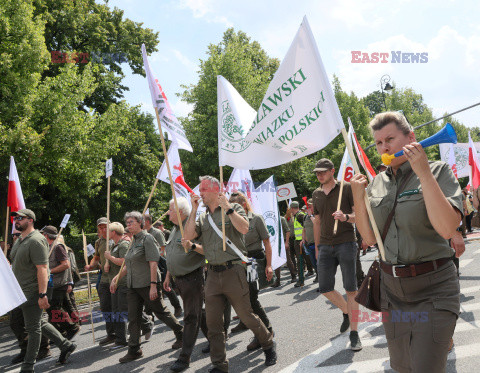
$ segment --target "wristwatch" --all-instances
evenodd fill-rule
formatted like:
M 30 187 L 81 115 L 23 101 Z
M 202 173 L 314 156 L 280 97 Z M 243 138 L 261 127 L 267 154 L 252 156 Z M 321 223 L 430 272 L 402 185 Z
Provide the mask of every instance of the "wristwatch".
M 233 213 L 234 211 L 233 207 L 232 209 L 231 207 L 230 209 L 226 211 L 226 215 L 229 215 Z
M 39 298 L 43 298 L 47 296 L 47 293 L 39 293 Z

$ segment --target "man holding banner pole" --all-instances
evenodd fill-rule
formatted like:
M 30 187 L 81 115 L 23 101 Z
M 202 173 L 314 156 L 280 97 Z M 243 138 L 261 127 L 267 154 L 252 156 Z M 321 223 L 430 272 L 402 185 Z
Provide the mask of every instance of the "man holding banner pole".
M 352 320 L 352 311 L 359 311 L 359 306 L 355 299 L 357 293 L 356 268 L 356 260 L 357 248 L 353 226 L 355 216 L 352 193 L 350 183 L 346 182 L 342 185 L 344 189 L 340 203 L 340 209 L 336 210 L 340 192 L 340 187 L 334 176 L 335 171 L 333 163 L 325 158 L 318 161 L 314 171 L 321 186 L 313 192 L 312 201 L 315 218 L 314 223 L 314 232 L 320 292 L 343 312 L 343 321 L 339 331 L 343 333 L 351 328 L 350 336 L 351 348 L 354 351 L 362 350 L 362 346 L 357 331 L 357 322 Z M 343 284 L 347 294 L 347 302 L 339 292 L 334 289 L 335 281 L 335 273 L 339 264 L 341 268 Z M 333 233 L 335 220 L 339 221 L 336 234 Z
M 200 178 L 200 196 L 192 195 L 192 210 L 185 226 L 185 239 L 192 240 L 201 237 L 205 255 L 208 262 L 208 274 L 205 287 L 205 299 L 206 317 L 211 360 L 214 366 L 211 372 L 228 372 L 228 361 L 226 357 L 223 311 L 225 306 L 225 298 L 231 303 L 240 319 L 255 335 L 259 341 L 266 357 L 265 364 L 268 366 L 276 364 L 277 357 L 273 340 L 273 335 L 253 312 L 250 300 L 244 260 L 246 252 L 244 238 L 249 229 L 249 224 L 244 209 L 238 204 L 234 203 L 230 204 L 225 196 L 221 191 L 220 182 L 212 176 L 205 176 Z M 222 208 L 226 211 L 224 215 L 225 223 L 226 249 L 224 252 L 222 234 L 219 228 L 222 220 Z M 196 215 L 201 197 L 208 210 L 201 214 L 197 222 Z

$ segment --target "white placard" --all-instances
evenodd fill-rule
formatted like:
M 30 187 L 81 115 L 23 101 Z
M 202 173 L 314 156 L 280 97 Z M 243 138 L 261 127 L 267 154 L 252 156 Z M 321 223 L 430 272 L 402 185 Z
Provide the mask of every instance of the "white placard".
M 61 228 L 65 228 L 68 223 L 68 222 L 70 218 L 71 214 L 65 214 L 65 215 L 60 225 Z
M 88 257 L 94 255 L 95 251 L 94 246 L 93 248 L 92 244 L 88 244 L 87 247 L 87 255 Z
M 293 182 L 291 182 L 277 187 L 277 200 L 278 202 L 297 197 L 297 195 Z
M 113 171 L 113 163 L 112 158 L 111 158 L 106 161 L 106 178 L 110 177 L 112 175 Z

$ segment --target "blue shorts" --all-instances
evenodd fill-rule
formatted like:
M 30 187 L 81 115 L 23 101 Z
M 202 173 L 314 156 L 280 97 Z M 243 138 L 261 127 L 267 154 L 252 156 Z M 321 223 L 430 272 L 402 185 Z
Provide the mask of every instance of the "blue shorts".
M 347 242 L 336 245 L 319 245 L 318 249 L 317 267 L 320 293 L 326 293 L 334 290 L 335 286 L 335 277 L 338 265 L 340 265 L 342 276 L 344 289 L 349 292 L 357 291 L 356 268 L 357 244 L 354 242 Z

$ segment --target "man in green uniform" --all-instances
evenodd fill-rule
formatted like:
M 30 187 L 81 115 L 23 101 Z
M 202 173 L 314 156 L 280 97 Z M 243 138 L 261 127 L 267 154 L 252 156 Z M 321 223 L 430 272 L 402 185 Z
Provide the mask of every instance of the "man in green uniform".
M 160 254 L 163 258 L 159 259 L 159 268 L 161 268 L 161 262 L 165 257 L 165 252 L 166 240 L 163 232 L 159 229 L 152 226 L 152 219 L 151 215 L 147 214 L 144 217 L 145 224 L 144 226 L 146 231 L 154 237 L 157 242 L 160 249 Z M 170 291 L 166 291 L 165 294 L 174 308 L 174 316 L 179 317 L 182 312 L 182 308 L 179 300 L 177 295 L 174 290 L 171 289 Z M 151 314 L 151 311 L 147 309 L 147 313 Z
M 48 262 L 48 243 L 39 231 L 34 229 L 34 222 L 36 218 L 34 212 L 28 209 L 24 209 L 10 214 L 14 216 L 15 228 L 22 233 L 13 246 L 11 255 L 12 261 L 12 269 L 27 300 L 21 307 L 25 322 L 25 328 L 28 335 L 28 343 L 21 371 L 26 372 L 33 371 L 36 356 L 39 350 L 42 332 L 57 345 L 61 351 L 58 363 L 64 364 L 71 353 L 75 350 L 76 346 L 63 337 L 52 325 L 47 322 L 47 314 L 42 311 L 50 307 L 46 293 L 49 275 Z
M 98 342 L 101 345 L 106 345 L 115 342 L 116 338 L 114 325 L 111 321 L 112 307 L 110 291 L 110 284 L 108 274 L 110 266 L 107 262 L 104 254 L 107 248 L 106 238 L 107 220 L 104 216 L 97 220 L 97 231 L 99 237 L 95 243 L 95 254 L 89 265 L 85 265 L 85 271 L 89 271 L 95 269 L 99 266 L 102 271 L 100 282 L 97 290 L 100 301 L 100 308 L 106 324 L 106 328 L 107 336 Z
M 46 239 L 49 245 L 51 252 L 49 259 L 49 264 L 50 272 L 53 276 L 53 287 L 52 296 L 50 302 L 51 307 L 46 311 L 49 315 L 49 321 L 58 330 L 70 340 L 79 332 L 80 327 L 73 322 L 64 305 L 69 299 L 69 295 L 67 294 L 68 284 L 71 276 L 69 272 L 70 264 L 64 244 L 56 244 L 53 249 L 52 246 L 56 239 L 58 234 L 57 228 L 53 226 L 46 226 L 40 231 Z
M 190 357 L 196 342 L 201 322 L 204 293 L 204 289 L 203 268 L 205 264 L 205 258 L 203 254 L 203 248 L 197 243 L 193 243 L 188 240 L 184 240 L 184 244 L 188 249 L 184 248 L 180 231 L 178 227 L 179 223 L 173 200 L 171 200 L 168 213 L 170 221 L 175 224 L 166 246 L 166 257 L 168 269 L 163 287 L 165 291 L 171 291 L 170 285 L 172 277 L 174 279 L 184 305 L 184 319 L 183 342 L 182 348 L 178 360 L 169 368 L 175 372 L 180 372 L 188 368 L 190 361 Z M 176 199 L 182 224 L 184 227 L 191 210 L 188 201 L 184 196 Z
M 249 225 L 244 209 L 238 204 L 230 204 L 225 195 L 220 189 L 220 184 L 218 180 L 211 176 L 200 177 L 200 195 L 208 210 L 201 214 L 196 223 L 196 215 L 200 200 L 200 196 L 192 195 L 192 210 L 185 227 L 185 239 L 191 240 L 201 237 L 206 258 L 208 262 L 208 274 L 205 289 L 206 314 L 208 330 L 208 338 L 210 342 L 210 354 L 213 365 L 212 372 L 228 372 L 228 362 L 226 358 L 225 339 L 223 320 L 223 313 L 225 305 L 225 298 L 227 298 L 244 324 L 252 331 L 260 342 L 266 356 L 265 365 L 276 365 L 276 354 L 273 339 L 273 335 L 253 312 L 250 302 L 249 289 L 246 277 L 245 266 L 239 256 L 231 247 L 236 247 L 242 254 L 246 255 L 244 236 L 248 231 Z M 222 210 L 224 211 L 226 248 L 224 252 L 221 230 L 222 226 Z M 210 225 L 212 220 L 215 226 Z

